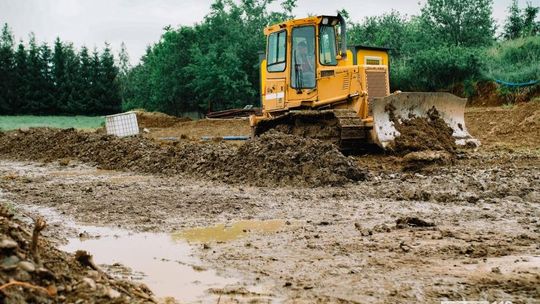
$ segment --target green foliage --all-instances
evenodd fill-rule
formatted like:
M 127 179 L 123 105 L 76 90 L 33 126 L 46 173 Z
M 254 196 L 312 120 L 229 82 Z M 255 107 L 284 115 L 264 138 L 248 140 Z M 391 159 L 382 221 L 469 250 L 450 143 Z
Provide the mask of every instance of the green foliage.
M 371 17 L 367 17 L 360 23 L 350 23 L 349 28 L 348 42 L 350 45 L 357 44 L 376 46 L 383 46 L 391 49 L 391 54 L 396 57 L 399 57 L 403 51 L 404 47 L 410 40 L 410 28 L 406 17 L 393 10 L 391 13 L 380 15 L 382 16 Z
M 7 130 L 11 130 L 23 128 L 38 127 L 65 128 L 90 129 L 100 128 L 104 123 L 104 117 L 78 116 L 33 116 L 29 115 L 27 116 L 0 116 L 0 130 L 6 131 Z
M 539 62 L 540 54 L 540 36 L 530 37 L 501 42 L 486 51 L 487 64 L 486 69 L 486 75 L 492 79 L 498 79 L 510 82 L 526 82 L 540 79 L 540 66 Z
M 520 9 L 517 0 L 513 0 L 511 5 L 508 8 L 508 16 L 505 23 L 503 37 L 508 40 L 525 37 L 540 35 L 540 23 L 537 19 L 540 9 L 540 7 L 536 7 L 529 3 L 527 5 L 524 9 Z
M 436 91 L 440 90 L 451 89 L 458 84 L 462 84 L 472 79 L 478 79 L 482 78 L 482 71 L 484 66 L 478 49 L 453 46 L 441 46 L 441 47 L 429 49 L 415 53 L 415 55 L 396 62 L 393 72 L 395 72 L 393 81 L 401 85 L 398 89 L 410 91 Z
M 40 115 L 63 114 L 105 114 L 114 113 L 120 110 L 121 101 L 119 85 L 117 78 L 119 71 L 107 44 L 102 53 L 94 52 L 92 59 L 88 54 L 88 50 L 84 46 L 78 54 L 72 44 L 63 42 L 57 38 L 52 49 L 45 43 L 38 45 L 35 37 L 32 33 L 27 46 L 21 41 L 14 49 L 13 36 L 6 23 L 3 28 L 0 38 L 0 114 L 36 114 Z
M 148 49 L 140 64 L 134 67 L 122 80 L 123 109 L 143 108 L 153 111 L 159 111 L 176 115 L 186 112 L 204 112 L 244 106 L 250 104 L 258 104 L 259 78 L 259 58 L 258 51 L 265 50 L 265 39 L 262 29 L 268 25 L 292 18 L 292 11 L 296 5 L 296 0 L 281 1 L 283 12 L 270 12 L 267 6 L 274 1 L 258 0 L 244 0 L 240 1 L 216 0 L 211 6 L 210 12 L 201 23 L 191 26 L 182 26 L 177 29 L 167 27 L 159 42 Z
M 493 36 L 495 32 L 495 27 L 492 12 L 493 0 L 428 0 L 422 10 L 421 18 L 425 30 L 430 33 L 432 37 L 439 37 L 438 41 L 433 39 L 431 43 L 440 42 L 450 45 L 466 47 L 473 47 L 489 45 L 494 41 Z

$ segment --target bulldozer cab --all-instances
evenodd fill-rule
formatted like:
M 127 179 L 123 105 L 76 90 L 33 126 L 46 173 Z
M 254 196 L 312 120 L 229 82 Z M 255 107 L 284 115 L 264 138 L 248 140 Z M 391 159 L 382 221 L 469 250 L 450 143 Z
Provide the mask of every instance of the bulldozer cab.
M 351 88 L 350 83 L 354 68 L 351 61 L 347 60 L 348 54 L 346 43 L 345 21 L 342 17 L 338 16 L 321 16 L 289 21 L 266 28 L 265 33 L 267 40 L 266 59 L 262 66 L 261 74 L 262 82 L 261 94 L 263 111 L 270 113 L 277 113 L 296 108 L 316 108 L 326 105 L 334 104 L 339 99 L 346 100 L 351 93 L 358 95 L 360 91 L 359 83 Z

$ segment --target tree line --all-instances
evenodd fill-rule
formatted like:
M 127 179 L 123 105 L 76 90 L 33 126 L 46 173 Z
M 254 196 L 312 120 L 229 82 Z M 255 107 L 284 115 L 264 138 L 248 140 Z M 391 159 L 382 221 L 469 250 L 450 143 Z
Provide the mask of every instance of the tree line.
M 23 114 L 46 115 L 99 115 L 120 112 L 121 106 L 120 85 L 118 79 L 119 69 L 108 44 L 100 53 L 97 49 L 91 51 L 84 47 L 77 51 L 72 44 L 56 39 L 52 48 L 47 43 L 37 44 L 35 35 L 31 34 L 27 45 L 22 41 L 15 45 L 14 36 L 8 25 L 4 24 L 0 37 L 0 115 L 18 115 Z
M 496 37 L 496 26 L 492 16 L 493 0 L 427 0 L 419 15 L 409 17 L 394 11 L 375 17 L 367 17 L 361 22 L 351 24 L 349 42 L 363 44 L 389 47 L 391 58 L 391 85 L 394 90 L 411 91 L 420 91 L 453 90 L 457 86 L 463 86 L 472 91 L 474 83 L 480 81 L 491 80 L 495 77 L 507 77 L 511 81 L 528 81 L 530 77 L 540 79 L 540 68 L 537 64 L 534 69 L 512 75 L 503 75 L 491 72 L 493 66 L 509 70 L 520 65 L 521 62 L 528 64 L 538 60 L 540 44 L 540 23 L 538 19 L 539 8 L 527 3 L 525 8 L 520 9 L 517 0 L 513 0 L 508 10 L 509 14 L 499 37 Z M 526 46 L 515 49 L 522 57 L 532 57 L 515 59 L 515 54 L 508 54 L 510 58 L 499 60 L 489 50 L 497 41 L 517 39 L 536 36 Z
M 116 61 L 107 44 L 101 52 L 91 51 L 84 47 L 77 51 L 71 44 L 57 39 L 52 49 L 45 44 L 37 45 L 33 36 L 27 45 L 21 42 L 15 48 L 13 36 L 6 24 L 0 38 L 0 114 L 105 114 L 137 108 L 177 115 L 188 112 L 202 113 L 259 103 L 259 52 L 264 51 L 266 42 L 262 31 L 265 26 L 293 18 L 296 0 L 282 0 L 278 12 L 269 7 L 276 0 L 214 0 L 206 17 L 199 23 L 190 26 L 166 27 L 159 41 L 148 48 L 138 64 L 131 68 L 124 46 Z M 394 11 L 375 17 L 367 17 L 359 22 L 350 19 L 346 10 L 340 11 L 349 21 L 348 43 L 389 47 L 391 58 L 390 70 L 392 89 L 419 91 L 453 90 L 459 86 L 471 89 L 476 81 L 501 77 L 511 81 L 526 81 L 540 78 L 540 67 L 536 64 L 540 55 L 540 23 L 538 19 L 539 8 L 529 3 L 522 9 L 515 0 L 508 9 L 508 15 L 500 36 L 496 36 L 497 31 L 492 15 L 493 0 L 427 0 L 417 16 L 406 16 Z M 496 42 L 504 40 L 519 41 L 525 41 L 511 50 L 493 54 L 489 51 Z

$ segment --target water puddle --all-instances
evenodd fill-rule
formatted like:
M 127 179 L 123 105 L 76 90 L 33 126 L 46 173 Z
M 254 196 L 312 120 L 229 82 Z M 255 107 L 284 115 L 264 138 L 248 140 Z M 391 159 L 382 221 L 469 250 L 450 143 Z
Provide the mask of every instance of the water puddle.
M 79 236 L 68 238 L 68 243 L 59 247 L 63 250 L 72 253 L 78 250 L 85 250 L 93 255 L 94 261 L 115 276 L 145 283 L 154 293 L 159 298 L 164 299 L 170 297 L 182 302 L 217 302 L 219 295 L 210 293 L 209 289 L 223 290 L 239 288 L 244 288 L 260 300 L 271 301 L 263 285 L 248 285 L 241 283 L 240 276 L 228 272 L 227 275 L 206 268 L 202 262 L 193 255 L 193 251 L 186 238 L 180 237 L 176 234 L 158 233 L 136 233 L 121 229 L 102 227 L 79 225 L 72 221 L 68 221 L 54 209 L 30 206 L 23 209 L 43 215 L 51 226 L 60 221 L 63 226 L 76 231 Z M 223 230 L 230 231 L 221 235 L 219 239 L 224 240 L 242 235 L 246 229 L 259 229 L 256 231 L 270 231 L 277 228 L 281 225 L 276 220 L 257 223 L 241 222 Z M 211 239 L 210 233 L 204 238 L 193 232 L 186 232 L 190 240 L 202 239 Z M 117 267 L 120 271 L 116 271 L 110 265 L 123 267 Z M 125 267 L 132 269 L 126 273 Z
M 229 226 L 222 224 L 210 227 L 188 229 L 183 231 L 171 234 L 174 240 L 186 240 L 189 242 L 198 242 L 202 243 L 217 242 L 225 242 L 241 238 L 246 236 L 250 233 L 257 233 L 261 234 L 278 232 L 285 224 L 285 221 L 281 220 L 267 220 L 265 221 L 249 220 L 237 222 Z

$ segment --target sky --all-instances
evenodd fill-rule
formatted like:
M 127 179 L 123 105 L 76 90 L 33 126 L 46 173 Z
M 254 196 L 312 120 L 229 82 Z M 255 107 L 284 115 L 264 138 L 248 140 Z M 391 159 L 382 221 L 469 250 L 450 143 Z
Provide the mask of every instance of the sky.
M 18 0 L 0 0 L 0 25 L 7 22 L 12 29 L 17 40 L 23 39 L 27 43 L 29 33 L 34 32 L 39 42 L 45 41 L 50 44 L 58 37 L 65 41 L 70 41 L 77 47 L 84 45 L 88 47 L 102 49 L 105 41 L 109 43 L 116 54 L 122 42 L 126 44 L 132 65 L 136 64 L 144 53 L 147 46 L 159 40 L 165 26 L 191 25 L 202 20 L 207 13 L 213 0 Z M 356 22 L 367 16 L 375 16 L 393 10 L 409 15 L 418 15 L 425 0 L 343 0 L 339 1 L 317 0 L 298 0 L 294 13 L 298 18 L 310 15 L 321 15 L 326 14 L 335 15 L 336 11 L 345 8 L 350 14 L 352 20 Z M 494 18 L 500 25 L 505 20 L 507 8 L 512 0 L 494 0 Z M 528 0 L 535 6 L 540 6 L 540 0 Z M 525 6 L 525 0 L 518 0 L 521 6 Z M 272 6 L 279 10 L 279 3 Z

